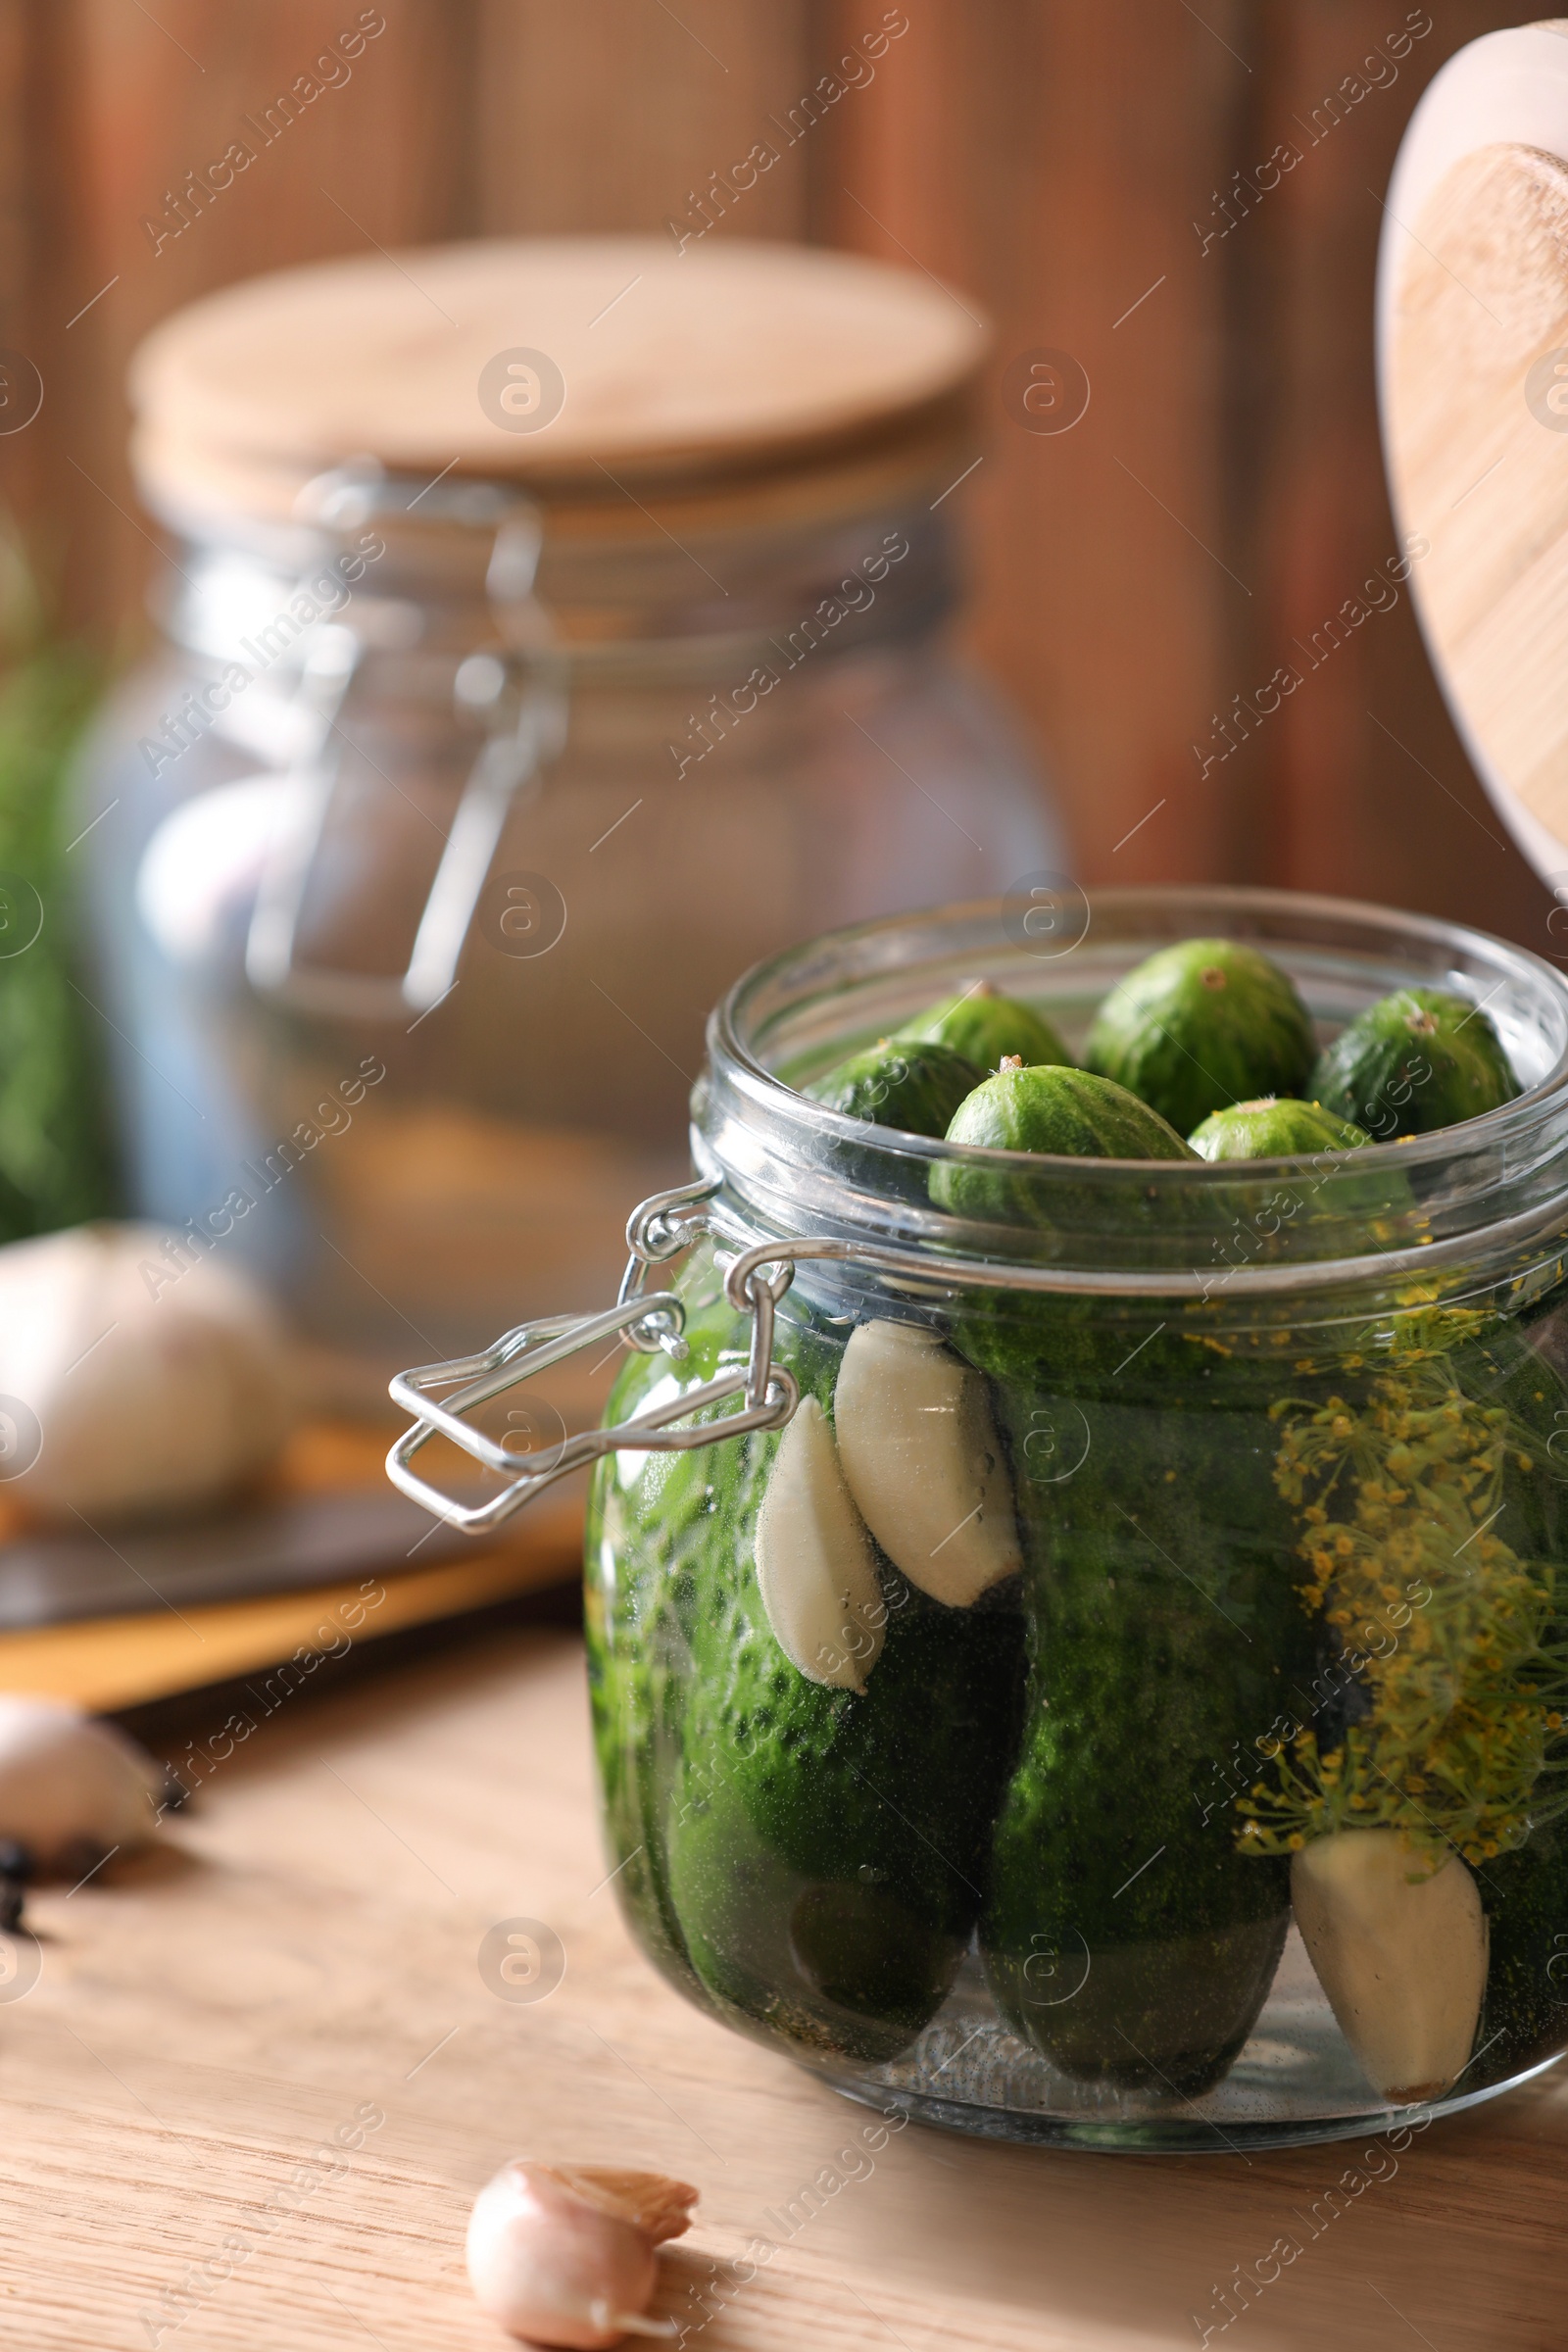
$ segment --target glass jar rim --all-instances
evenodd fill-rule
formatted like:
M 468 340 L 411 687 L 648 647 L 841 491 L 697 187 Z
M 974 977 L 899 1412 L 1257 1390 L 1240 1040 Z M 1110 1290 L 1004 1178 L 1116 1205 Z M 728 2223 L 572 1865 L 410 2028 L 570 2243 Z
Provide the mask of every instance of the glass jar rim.
M 750 1243 L 771 1235 L 822 1233 L 929 1258 L 933 1275 L 949 1259 L 1018 1270 L 1026 1287 L 1106 1295 L 1231 1298 L 1376 1282 L 1455 1296 L 1541 1261 L 1568 1227 L 1568 978 L 1538 955 L 1470 927 L 1350 901 L 1240 886 L 1152 886 L 1086 892 L 1067 876 L 1023 876 L 1008 895 L 853 925 L 776 955 L 743 974 L 710 1017 L 708 1064 L 693 1096 L 693 1152 L 700 1172 L 722 1180 L 713 1222 Z M 1281 961 L 1298 982 L 1321 1032 L 1398 986 L 1443 985 L 1486 1007 L 1514 1062 L 1523 1091 L 1501 1108 L 1425 1135 L 1332 1153 L 1248 1162 L 1088 1160 L 956 1145 L 869 1125 L 815 1102 L 779 1073 L 805 1080 L 860 1043 L 874 1041 L 982 973 L 1000 989 L 1034 1004 L 1072 1035 L 1107 984 L 1158 948 L 1187 937 L 1242 939 Z M 929 1197 L 931 1172 L 954 1163 L 1009 1181 L 1012 1199 L 1005 1221 L 983 1223 L 943 1210 Z M 1025 926 L 1049 904 L 1048 947 Z

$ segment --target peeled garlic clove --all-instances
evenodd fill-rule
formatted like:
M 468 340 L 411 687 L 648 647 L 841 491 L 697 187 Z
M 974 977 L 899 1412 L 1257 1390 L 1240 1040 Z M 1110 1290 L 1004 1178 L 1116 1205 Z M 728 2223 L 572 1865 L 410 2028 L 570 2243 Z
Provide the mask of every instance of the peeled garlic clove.
M 1450 2086 L 1471 2057 L 1488 1969 L 1488 1931 L 1475 1879 L 1460 1857 L 1452 1856 L 1429 1876 L 1429 1861 L 1394 1830 L 1370 1829 L 1332 1833 L 1308 1842 L 1292 1859 L 1292 1896 L 1298 1926 L 1339 2025 L 1371 2082 L 1390 2100 L 1404 2104 L 1437 2096 Z
M 273 1456 L 294 1416 L 285 1344 L 267 1299 L 241 1271 L 188 1240 L 148 1226 L 100 1224 L 0 1248 L 0 1439 L 13 1493 L 40 1511 L 71 1519 L 191 1506 L 218 1496 Z
M 755 1548 L 758 1579 L 769 1624 L 780 1648 L 804 1676 L 816 1683 L 861 1692 L 884 1643 L 887 1617 L 868 1533 L 844 1480 L 833 1436 L 819 1401 L 807 1396 L 782 1435 L 758 1521 Z
M 466 2240 L 469 2281 L 482 2308 L 514 2335 L 540 2344 L 595 2352 L 619 2343 L 627 2333 L 672 2337 L 673 2324 L 645 2319 L 657 2277 L 656 2245 L 687 2230 L 698 2190 L 662 2175 L 570 2165 L 551 2165 L 513 2160 L 494 2176 L 475 2200 Z
M 860 1325 L 852 1335 L 838 1373 L 834 1403 L 839 1458 L 851 1493 L 878 1544 L 912 1584 L 949 1607 L 965 1607 L 1022 1565 L 1013 1503 L 984 1380 L 926 1327 L 881 1320 Z
M 0 1838 L 17 1841 L 46 1870 L 85 1847 L 129 1849 L 146 1842 L 155 1833 L 164 1776 L 143 1751 L 114 1726 L 93 1719 L 64 1701 L 24 1695 L 0 1695 Z

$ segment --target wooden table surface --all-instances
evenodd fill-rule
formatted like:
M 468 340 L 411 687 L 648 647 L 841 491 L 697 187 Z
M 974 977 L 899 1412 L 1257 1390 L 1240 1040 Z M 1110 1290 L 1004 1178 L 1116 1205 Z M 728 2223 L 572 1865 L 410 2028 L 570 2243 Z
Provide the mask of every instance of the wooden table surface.
M 26 1997 L 0 2002 L 0 2341 L 32 2352 L 499 2352 L 505 2340 L 469 2300 L 461 2251 L 470 2198 L 503 2158 L 518 2152 L 657 2167 L 701 2184 L 700 2228 L 664 2257 L 661 2305 L 706 2352 L 886 2345 L 1136 2352 L 1198 2343 L 1217 2286 L 1291 2233 L 1305 2249 L 1225 2335 L 1259 2352 L 1429 2346 L 1429 2352 L 1559 2352 L 1568 2341 L 1568 2077 L 1551 2076 L 1359 2168 L 1361 2142 L 1243 2158 L 1144 2159 L 1006 2148 L 907 2128 L 867 2156 L 862 2111 L 688 2009 L 637 1957 L 617 1918 L 594 1826 L 581 1650 L 568 1633 L 517 1630 L 291 1700 L 220 1763 L 162 1852 L 32 1901 L 43 1970 Z M 525 1917 L 560 1936 L 565 1975 L 547 1998 L 517 2003 L 490 1990 L 477 1961 L 487 1932 Z M 716 2270 L 760 2235 L 785 2242 L 703 2326 Z M 792 2236 L 773 2220 L 827 2169 L 841 2182 Z M 1357 2167 L 1335 2219 L 1320 2200 Z

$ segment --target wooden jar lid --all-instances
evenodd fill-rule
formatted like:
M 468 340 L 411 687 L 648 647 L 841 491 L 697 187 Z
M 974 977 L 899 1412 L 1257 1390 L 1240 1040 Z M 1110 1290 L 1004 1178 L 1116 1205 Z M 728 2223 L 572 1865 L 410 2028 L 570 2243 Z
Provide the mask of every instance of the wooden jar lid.
M 1379 357 L 1385 448 L 1396 517 L 1413 560 L 1409 582 L 1435 666 L 1471 759 L 1522 849 L 1552 882 L 1568 881 L 1568 23 L 1557 21 L 1493 33 L 1456 54 L 1429 86 L 1409 124 L 1388 195 L 1379 270 Z
M 135 468 L 150 506 L 172 520 L 233 505 L 260 519 L 285 521 L 301 487 L 319 471 L 368 453 L 396 472 L 431 478 L 443 471 L 515 481 L 554 504 L 695 494 L 711 485 L 843 466 L 847 453 L 906 438 L 913 449 L 956 434 L 989 336 L 967 306 L 926 276 L 842 253 L 730 239 L 676 249 L 668 239 L 581 237 L 476 243 L 301 268 L 243 282 L 177 313 L 145 339 L 131 364 Z M 515 352 L 542 354 L 560 374 L 521 373 L 513 426 L 497 404 Z M 533 426 L 527 400 L 552 407 L 549 422 Z

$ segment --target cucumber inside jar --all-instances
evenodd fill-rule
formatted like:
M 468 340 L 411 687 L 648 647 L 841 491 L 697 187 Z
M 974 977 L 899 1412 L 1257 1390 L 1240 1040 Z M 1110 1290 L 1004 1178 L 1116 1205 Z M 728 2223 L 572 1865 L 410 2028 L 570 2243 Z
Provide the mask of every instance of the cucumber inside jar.
M 929 1007 L 898 1029 L 897 1040 L 940 1042 L 960 1054 L 983 1073 L 995 1072 L 1004 1057 L 1017 1057 L 1024 1065 L 1056 1064 L 1071 1065 L 1072 1058 L 1055 1028 L 1034 1008 L 1000 993 L 984 979 L 969 983 L 958 995 Z
M 1112 989 L 1101 1005 L 1085 1049 L 1086 1067 L 1125 1086 L 1186 1136 L 1217 1108 L 1266 1095 L 1298 1097 L 1313 1064 L 1315 1046 L 1310 1018 L 1287 973 L 1246 942 L 1195 938 L 1156 952 Z
M 710 1643 L 701 1641 L 669 1838 L 669 1887 L 692 1963 L 710 1992 L 730 2016 L 780 2032 L 810 2053 L 884 2062 L 902 2052 L 943 2005 L 967 1947 L 982 1898 L 986 1842 L 1016 1713 L 1017 1620 L 990 1613 L 956 1629 L 939 1605 L 889 1579 L 886 1642 L 861 1693 L 816 1686 L 781 1657 L 746 1578 L 724 1579 L 708 1591 Z
M 1191 2098 L 1220 2080 L 1250 2034 L 1272 1981 L 1290 1917 L 1287 1866 L 1240 1851 L 1229 1796 L 1234 1760 L 1277 1715 L 1310 1659 L 1310 1635 L 1287 1564 L 1290 1526 L 1271 1484 L 1270 1365 L 1239 1365 L 1181 1336 L 1089 1321 L 1080 1302 L 1014 1298 L 959 1329 L 958 1347 L 988 1371 L 1017 1488 L 1028 1664 L 1023 1736 L 995 1831 L 980 1946 L 997 2004 L 1015 2031 L 1071 2077 Z
M 1486 1008 L 1445 990 L 1419 988 L 1395 991 L 1352 1019 L 1319 1057 L 1311 1077 L 1311 1094 L 1325 1108 L 1358 1124 L 1376 1137 L 1434 1131 L 1494 1110 L 1515 1098 L 1521 1089 Z
M 633 1586 L 618 1584 L 594 1647 L 609 1655 L 620 1631 L 620 1699 L 604 1677 L 595 1690 L 604 1746 L 615 1750 L 615 1785 L 641 1793 L 612 1824 L 612 1838 L 646 1846 L 641 1878 L 623 1898 L 648 1953 L 678 1982 L 690 1971 L 709 2005 L 741 2029 L 788 2038 L 805 2054 L 880 2063 L 905 2050 L 948 1997 L 982 1903 L 989 1830 L 1017 1732 L 1022 1631 L 1005 1608 L 954 1611 L 918 1590 L 878 1549 L 837 1480 L 830 1411 L 842 1348 L 795 1310 L 777 1324 L 775 1355 L 800 1381 L 804 1403 L 782 1437 L 753 1435 L 687 1457 L 649 1455 L 626 1476 L 600 1473 L 597 1533 L 613 1532 L 616 1558 L 647 1562 Z M 686 1387 L 744 1357 L 745 1323 L 717 1303 L 688 1320 L 692 1356 L 678 1377 Z M 670 1532 L 667 1461 L 702 1464 L 703 1503 Z M 667 1374 L 645 1358 L 629 1367 L 611 1408 L 621 1419 Z M 838 1556 L 847 1606 L 812 1629 L 813 1592 Z M 645 1630 L 662 1611 L 669 1617 L 659 1665 Z M 767 1518 L 787 1486 L 789 1506 L 770 1535 Z M 796 1569 L 812 1581 L 805 1598 L 786 1588 Z

